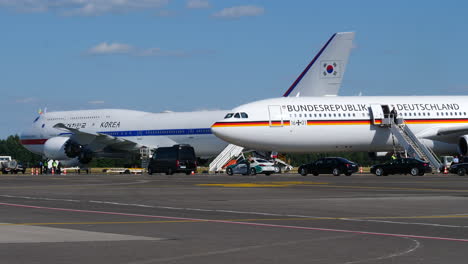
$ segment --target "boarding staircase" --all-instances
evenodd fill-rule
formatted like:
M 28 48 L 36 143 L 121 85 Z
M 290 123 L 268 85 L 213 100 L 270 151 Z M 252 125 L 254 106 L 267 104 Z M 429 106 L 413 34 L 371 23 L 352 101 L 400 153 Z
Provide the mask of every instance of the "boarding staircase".
M 391 120 L 389 126 L 391 132 L 397 139 L 400 145 L 410 154 L 414 153 L 417 157 L 428 162 L 433 169 L 437 172 L 439 172 L 443 164 L 432 150 L 423 144 L 418 138 L 405 123 L 404 119 L 398 119 L 396 123 Z
M 210 163 L 209 168 L 209 172 L 216 172 L 220 171 L 225 164 L 233 158 L 239 156 L 242 152 L 244 148 L 233 144 L 230 144 Z

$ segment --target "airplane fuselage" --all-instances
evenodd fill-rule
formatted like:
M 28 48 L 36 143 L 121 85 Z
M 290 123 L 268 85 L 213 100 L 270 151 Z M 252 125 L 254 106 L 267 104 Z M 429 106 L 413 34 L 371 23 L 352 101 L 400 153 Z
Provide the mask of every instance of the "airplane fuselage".
M 64 137 L 71 136 L 69 132 L 52 127 L 61 122 L 67 127 L 77 129 L 84 132 L 103 134 L 132 141 L 144 146 L 155 148 L 163 146 L 171 146 L 175 144 L 191 144 L 195 149 L 198 157 L 209 157 L 220 153 L 227 143 L 217 138 L 212 134 L 210 126 L 217 120 L 223 117 L 227 111 L 170 112 L 158 113 L 151 113 L 131 110 L 111 109 L 96 110 L 69 111 L 59 112 L 49 112 L 38 117 L 30 128 L 21 134 L 21 143 L 32 152 L 42 155 L 44 143 L 49 139 L 55 137 Z
M 382 106 L 386 107 L 388 113 L 394 106 L 398 114 L 418 137 L 422 138 L 424 143 L 439 153 L 456 153 L 459 137 L 468 134 L 468 97 L 460 96 L 413 96 L 363 97 L 313 97 L 279 98 L 263 100 L 240 106 L 230 112 L 247 114 L 248 118 L 231 118 L 220 120 L 212 126 L 213 133 L 222 139 L 234 144 L 253 149 L 293 153 L 329 152 L 348 151 L 392 151 L 394 146 L 394 139 L 389 129 L 379 125 L 382 119 L 377 110 L 383 111 Z M 440 136 L 439 129 L 452 128 L 458 132 Z

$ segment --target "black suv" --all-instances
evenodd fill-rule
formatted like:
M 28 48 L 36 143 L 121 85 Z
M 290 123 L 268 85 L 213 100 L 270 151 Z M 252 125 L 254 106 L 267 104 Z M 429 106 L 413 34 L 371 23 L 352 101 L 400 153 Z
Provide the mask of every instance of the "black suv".
M 449 172 L 452 173 L 458 174 L 460 176 L 465 176 L 468 170 L 468 160 L 466 160 L 464 159 L 462 163 L 452 163 L 452 164 L 449 169 Z
M 301 165 L 298 170 L 299 174 L 305 176 L 308 174 L 312 174 L 316 176 L 320 174 L 333 174 L 334 176 L 338 176 L 343 172 L 346 176 L 350 176 L 353 172 L 354 173 L 358 171 L 358 165 L 355 163 L 348 160 L 344 158 L 338 157 L 329 157 L 325 158 L 322 158 L 314 162 L 306 164 Z
M 196 172 L 197 168 L 197 161 L 193 147 L 189 145 L 175 145 L 171 147 L 161 147 L 156 150 L 148 166 L 148 174 L 157 173 L 165 173 L 169 175 L 180 172 L 189 175 L 192 171 Z
M 371 167 L 370 172 L 375 174 L 378 176 L 386 176 L 390 174 L 410 174 L 413 176 L 422 176 L 426 173 L 431 173 L 432 169 L 429 165 L 429 163 L 413 158 L 402 158 L 400 159 L 396 159 L 384 164 L 378 164 Z

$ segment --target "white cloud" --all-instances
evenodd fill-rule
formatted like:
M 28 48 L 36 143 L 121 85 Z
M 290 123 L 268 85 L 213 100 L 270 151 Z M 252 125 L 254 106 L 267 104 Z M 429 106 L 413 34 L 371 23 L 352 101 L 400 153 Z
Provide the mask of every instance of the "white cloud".
M 86 54 L 93 55 L 108 55 L 123 54 L 140 57 L 187 57 L 195 55 L 211 54 L 215 52 L 207 50 L 188 51 L 178 50 L 164 50 L 160 48 L 139 48 L 128 44 L 118 43 L 111 43 L 103 42 L 93 47 L 92 47 L 86 51 Z
M 23 12 L 54 12 L 63 15 L 79 15 L 84 16 L 99 15 L 107 13 L 119 13 L 137 10 L 143 10 L 159 8 L 165 6 L 169 3 L 169 0 L 0 0 L 0 7 L 8 7 Z
M 94 101 L 88 101 L 89 104 L 103 104 L 106 102 L 102 100 L 96 100 Z
M 204 0 L 188 0 L 186 4 L 186 8 L 193 9 L 197 9 L 210 8 L 211 6 L 209 2 L 210 1 Z
M 264 14 L 264 8 L 262 7 L 250 5 L 245 5 L 247 6 L 237 6 L 228 8 L 224 8 L 224 9 L 213 14 L 214 17 L 221 18 L 238 18 L 246 16 L 258 16 Z
M 108 44 L 107 42 L 103 42 L 91 48 L 86 52 L 89 54 L 96 55 L 117 54 L 127 54 L 132 52 L 133 48 L 132 46 L 126 44 L 118 43 L 112 43 Z

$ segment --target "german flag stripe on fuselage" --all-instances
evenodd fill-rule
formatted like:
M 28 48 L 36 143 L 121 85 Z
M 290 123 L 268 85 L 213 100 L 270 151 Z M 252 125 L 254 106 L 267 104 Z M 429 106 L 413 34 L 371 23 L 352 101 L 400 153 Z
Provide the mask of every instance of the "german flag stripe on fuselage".
M 307 125 L 311 126 L 318 125 L 370 125 L 372 124 L 371 120 L 367 119 L 362 120 L 307 120 Z M 405 119 L 405 124 L 447 124 L 468 123 L 468 119 L 464 118 L 462 119 L 459 118 L 455 119 Z M 270 126 L 270 122 L 271 121 L 245 121 L 243 122 L 217 122 L 211 126 L 214 127 L 253 127 Z M 281 121 L 272 121 L 271 126 L 281 126 Z M 290 126 L 292 121 L 286 119 L 283 123 L 283 126 Z M 381 124 L 382 120 L 376 120 L 374 124 Z
M 270 121 L 247 121 L 245 122 L 216 122 L 216 123 L 211 126 L 213 127 L 247 127 L 266 126 L 270 126 Z M 281 121 L 272 121 L 271 124 L 273 126 L 279 126 L 281 125 Z M 283 121 L 283 125 L 285 126 L 289 126 L 290 125 L 290 121 Z

